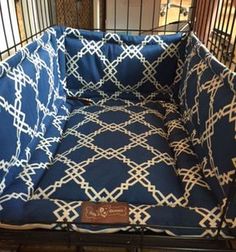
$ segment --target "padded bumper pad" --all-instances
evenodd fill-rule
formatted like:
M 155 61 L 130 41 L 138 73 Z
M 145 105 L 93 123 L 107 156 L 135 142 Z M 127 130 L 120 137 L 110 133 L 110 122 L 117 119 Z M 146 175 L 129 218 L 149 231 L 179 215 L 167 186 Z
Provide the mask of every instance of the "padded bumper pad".
M 124 227 L 104 227 L 80 226 L 80 208 L 83 201 L 103 202 L 108 201 L 128 202 L 130 207 L 130 224 L 153 225 L 152 230 L 159 231 L 165 230 L 168 234 L 187 235 L 217 235 L 213 229 L 205 231 L 200 229 L 209 227 L 214 228 L 220 223 L 220 212 L 208 186 L 202 178 L 201 167 L 188 139 L 187 134 L 176 106 L 170 103 L 162 102 L 137 103 L 115 100 L 110 100 L 96 105 L 82 106 L 80 102 L 71 102 L 74 108 L 69 116 L 68 120 L 53 162 L 45 171 L 35 187 L 35 191 L 31 198 L 23 205 L 18 201 L 19 207 L 24 209 L 20 218 L 13 213 L 9 215 L 7 204 L 1 214 L 6 217 L 8 223 L 24 224 L 31 223 L 47 223 L 49 228 L 63 228 L 62 224 L 53 225 L 48 223 L 55 223 L 67 222 L 74 223 L 74 229 L 84 229 L 88 231 L 115 231 L 124 229 Z M 182 225 L 185 229 L 174 228 Z M 187 228 L 195 225 L 196 229 Z

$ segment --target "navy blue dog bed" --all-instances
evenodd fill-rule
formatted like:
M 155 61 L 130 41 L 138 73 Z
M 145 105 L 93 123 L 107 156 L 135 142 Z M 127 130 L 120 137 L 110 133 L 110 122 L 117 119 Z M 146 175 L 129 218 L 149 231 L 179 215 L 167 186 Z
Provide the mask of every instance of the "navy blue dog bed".
M 161 36 L 129 36 L 98 32 L 92 32 L 60 27 L 49 29 L 39 38 L 19 51 L 13 56 L 0 64 L 0 227 L 10 229 L 31 229 L 36 228 L 63 229 L 66 223 L 70 223 L 73 230 L 87 232 L 112 232 L 130 229 L 131 226 L 144 226 L 152 231 L 165 232 L 170 235 L 205 236 L 215 237 L 221 226 L 221 237 L 236 236 L 236 200 L 232 189 L 235 183 L 236 159 L 236 75 L 218 62 L 199 41 L 193 34 L 184 35 L 180 34 Z M 102 225 L 87 224 L 81 226 L 81 210 L 84 202 L 121 202 L 128 205 L 128 223 L 117 225 L 108 224 Z M 231 194 L 231 202 L 227 201 L 227 196 Z

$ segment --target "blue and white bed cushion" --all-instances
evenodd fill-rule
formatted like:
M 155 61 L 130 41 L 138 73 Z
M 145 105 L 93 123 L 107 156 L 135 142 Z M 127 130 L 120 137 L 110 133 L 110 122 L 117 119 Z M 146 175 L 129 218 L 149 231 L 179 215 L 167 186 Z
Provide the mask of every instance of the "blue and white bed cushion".
M 35 228 L 62 229 L 66 227 L 65 223 L 71 223 L 70 228 L 78 231 L 95 232 L 112 232 L 130 229 L 130 226 L 105 226 L 81 225 L 81 206 L 83 202 L 127 202 L 129 206 L 129 225 L 146 226 L 156 232 L 165 232 L 170 235 L 199 236 L 215 237 L 223 214 L 227 196 L 234 181 L 236 156 L 235 129 L 236 96 L 235 92 L 236 75 L 218 63 L 192 33 L 187 38 L 181 34 L 162 36 L 130 36 L 86 31 L 60 27 L 55 27 L 48 30 L 39 38 L 8 60 L 0 64 L 0 142 L 4 147 L 0 149 L 0 228 Z M 222 237 L 235 235 L 236 221 L 235 205 L 231 203 L 226 214 L 221 233 Z

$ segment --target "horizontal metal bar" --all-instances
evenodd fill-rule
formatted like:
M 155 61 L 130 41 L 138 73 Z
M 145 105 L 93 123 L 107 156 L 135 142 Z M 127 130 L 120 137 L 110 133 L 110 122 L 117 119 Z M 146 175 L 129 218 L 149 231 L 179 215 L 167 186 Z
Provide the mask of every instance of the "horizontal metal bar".
M 20 45 L 26 42 L 27 44 L 29 40 L 32 39 L 38 35 L 43 32 L 47 29 L 51 27 L 52 26 L 48 27 L 36 33 L 31 36 L 30 36 L 23 40 L 18 43 L 17 43 L 13 46 L 8 48 L 7 50 L 1 51 L 0 50 L 0 54 L 2 54 L 6 53 L 11 50 Z
M 128 29 L 130 30 L 124 29 L 118 29 L 114 30 L 114 28 L 103 29 L 87 28 L 79 28 L 82 29 L 92 31 L 108 31 L 123 32 L 121 31 L 126 32 L 126 31 L 131 32 L 152 32 L 152 30 L 150 29 L 141 29 L 143 30 L 135 29 Z M 158 28 L 153 31 L 158 32 L 166 32 L 164 31 L 169 32 L 175 33 L 177 32 L 177 28 L 176 30 L 172 30 L 158 29 Z M 190 28 L 189 30 L 183 32 L 190 32 Z M 181 30 L 180 32 L 182 32 Z
M 0 245 L 3 240 L 5 247 L 8 242 L 11 245 L 15 244 L 30 245 L 40 244 L 41 245 L 53 245 L 57 244 L 64 245 L 86 246 L 107 247 L 119 247 L 128 248 L 132 247 L 141 248 L 154 248 L 171 250 L 178 251 L 207 251 L 211 252 L 220 251 L 235 251 L 231 249 L 228 239 L 220 240 L 211 240 L 204 238 L 189 238 L 165 236 L 156 234 L 144 234 L 125 233 L 103 234 L 88 234 L 76 232 L 37 230 L 24 231 L 6 230 L 0 230 Z

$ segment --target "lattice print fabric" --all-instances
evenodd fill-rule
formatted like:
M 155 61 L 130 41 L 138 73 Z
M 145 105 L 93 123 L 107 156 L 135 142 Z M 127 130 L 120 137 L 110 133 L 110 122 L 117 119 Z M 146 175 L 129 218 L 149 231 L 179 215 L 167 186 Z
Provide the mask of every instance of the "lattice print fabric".
M 217 197 L 222 204 L 227 196 L 231 194 L 230 189 L 235 183 L 236 167 L 236 143 L 235 139 L 236 125 L 236 74 L 230 71 L 218 62 L 205 48 L 195 36 L 190 37 L 186 48 L 187 52 L 187 58 L 185 64 L 183 80 L 180 86 L 180 90 L 179 94 L 180 100 L 180 107 L 183 115 L 183 119 L 190 134 L 195 151 L 199 158 L 203 163 L 203 170 L 204 176 L 207 182 L 211 187 Z M 229 208 L 230 216 L 234 216 L 230 221 L 230 226 L 235 228 L 236 224 L 235 215 L 236 215 L 235 207 L 231 203 L 230 208 L 234 208 L 234 214 Z
M 185 37 L 180 34 L 167 36 L 128 36 L 109 33 L 98 33 L 94 36 L 90 32 L 67 28 L 61 38 L 60 50 L 66 54 L 67 82 L 67 91 L 69 95 L 78 97 L 97 98 L 101 99 L 120 98 L 130 100 L 154 100 L 158 97 L 161 99 L 168 99 L 174 96 L 173 87 L 180 81 L 181 69 L 183 65 L 183 57 Z
M 129 206 L 129 224 L 144 225 L 155 232 L 165 232 L 170 235 L 179 235 L 216 236 L 226 204 L 226 195 L 234 179 L 235 169 L 232 160 L 235 164 L 235 75 L 215 61 L 195 37 L 190 34 L 186 45 L 186 36 L 179 34 L 164 36 L 130 36 L 107 33 L 82 31 L 70 28 L 55 27 L 48 30 L 39 38 L 8 60 L 0 64 L 0 140 L 5 148 L 0 151 L 0 207 L 0 227 L 64 229 L 69 222 L 72 230 L 92 232 L 107 232 L 123 230 L 133 231 L 130 227 L 81 225 L 81 206 L 84 201 L 101 202 L 127 202 Z M 230 206 L 221 236 L 232 235 L 236 227 L 234 206 Z M 222 132 L 227 129 L 227 133 L 222 140 Z M 219 160 L 219 151 L 223 156 Z M 224 143 L 224 150 L 219 149 Z

